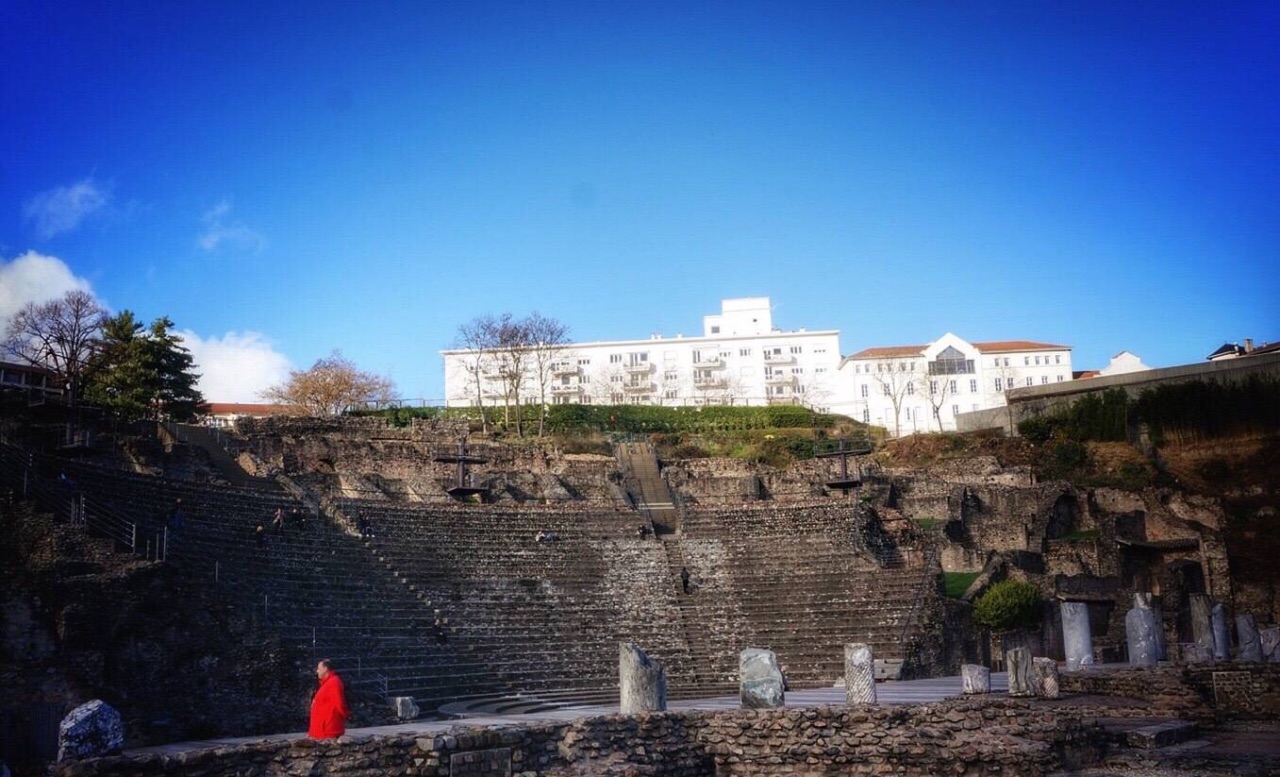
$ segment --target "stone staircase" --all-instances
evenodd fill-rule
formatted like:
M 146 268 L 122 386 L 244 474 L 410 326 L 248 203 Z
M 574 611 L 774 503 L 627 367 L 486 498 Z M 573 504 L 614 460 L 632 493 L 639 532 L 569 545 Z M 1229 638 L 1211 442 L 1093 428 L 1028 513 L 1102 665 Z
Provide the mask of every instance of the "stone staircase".
M 278 487 L 273 480 L 248 474 L 222 444 L 217 431 L 204 426 L 169 422 L 164 424 L 165 430 L 177 441 L 200 448 L 205 451 L 212 466 L 233 486 L 239 488 L 256 488 L 277 491 Z
M 680 514 L 666 480 L 662 477 L 656 456 L 651 445 L 647 443 L 623 443 L 616 446 L 615 453 L 619 461 L 621 469 L 626 474 L 636 509 L 650 520 L 655 534 L 661 536 L 680 531 Z

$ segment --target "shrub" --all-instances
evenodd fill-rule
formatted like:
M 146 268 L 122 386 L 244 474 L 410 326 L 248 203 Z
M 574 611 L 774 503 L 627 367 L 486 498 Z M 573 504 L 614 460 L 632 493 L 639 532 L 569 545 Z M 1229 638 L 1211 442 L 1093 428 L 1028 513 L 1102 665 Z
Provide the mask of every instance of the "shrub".
M 1032 584 L 1014 580 L 1006 580 L 993 585 L 975 601 L 973 611 L 973 622 L 996 631 L 1003 631 L 1034 626 L 1039 621 L 1041 600 L 1038 589 Z

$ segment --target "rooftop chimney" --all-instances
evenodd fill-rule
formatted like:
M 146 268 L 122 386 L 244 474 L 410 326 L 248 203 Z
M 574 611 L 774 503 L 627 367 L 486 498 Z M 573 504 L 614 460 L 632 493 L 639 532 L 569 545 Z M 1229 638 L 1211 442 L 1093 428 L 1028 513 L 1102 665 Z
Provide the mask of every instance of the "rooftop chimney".
M 1250 338 L 1244 338 L 1244 353 L 1247 354 L 1252 353 L 1254 349 L 1253 340 Z

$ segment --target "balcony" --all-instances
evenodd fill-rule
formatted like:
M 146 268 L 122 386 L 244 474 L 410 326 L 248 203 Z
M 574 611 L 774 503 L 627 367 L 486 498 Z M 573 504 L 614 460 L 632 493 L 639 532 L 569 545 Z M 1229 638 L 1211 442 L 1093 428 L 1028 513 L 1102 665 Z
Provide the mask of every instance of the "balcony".
M 627 373 L 632 375 L 639 374 L 650 374 L 654 369 L 654 365 L 649 362 L 635 362 L 626 364 L 624 368 Z
M 553 364 L 551 370 L 552 375 L 556 376 L 571 375 L 575 375 L 580 374 L 581 370 L 577 365 L 572 363 L 563 362 Z
M 722 376 L 710 376 L 708 377 L 695 378 L 693 382 L 695 388 L 703 390 L 720 389 L 728 388 L 728 381 L 726 377 Z
M 725 360 L 717 354 L 711 355 L 701 355 L 699 359 L 695 360 L 693 364 L 696 369 L 717 369 L 726 367 Z
M 795 355 L 790 353 L 778 353 L 766 352 L 764 355 L 764 360 L 766 364 L 783 364 L 795 362 Z
M 551 385 L 551 393 L 554 395 L 561 395 L 580 394 L 583 390 L 583 385 L 578 383 L 568 384 L 569 385 L 557 384 Z
M 652 382 L 636 382 L 634 383 L 628 383 L 623 386 L 624 393 L 632 394 L 646 394 L 656 391 L 656 385 Z
M 775 372 L 765 375 L 765 383 L 772 385 L 781 385 L 790 384 L 796 382 L 797 376 L 781 372 Z

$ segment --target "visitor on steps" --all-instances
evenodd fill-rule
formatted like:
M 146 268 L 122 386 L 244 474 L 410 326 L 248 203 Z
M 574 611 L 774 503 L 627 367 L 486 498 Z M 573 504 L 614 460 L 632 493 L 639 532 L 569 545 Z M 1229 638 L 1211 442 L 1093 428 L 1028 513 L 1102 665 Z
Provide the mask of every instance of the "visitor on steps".
M 690 593 L 690 574 L 686 567 L 682 566 L 680 572 L 680 576 L 683 592 L 686 595 Z
M 311 705 L 308 737 L 315 739 L 328 739 L 342 736 L 345 732 L 345 725 L 350 713 L 345 701 L 344 688 L 342 681 L 338 674 L 333 670 L 329 659 L 321 659 L 317 665 L 316 672 L 320 683 Z

